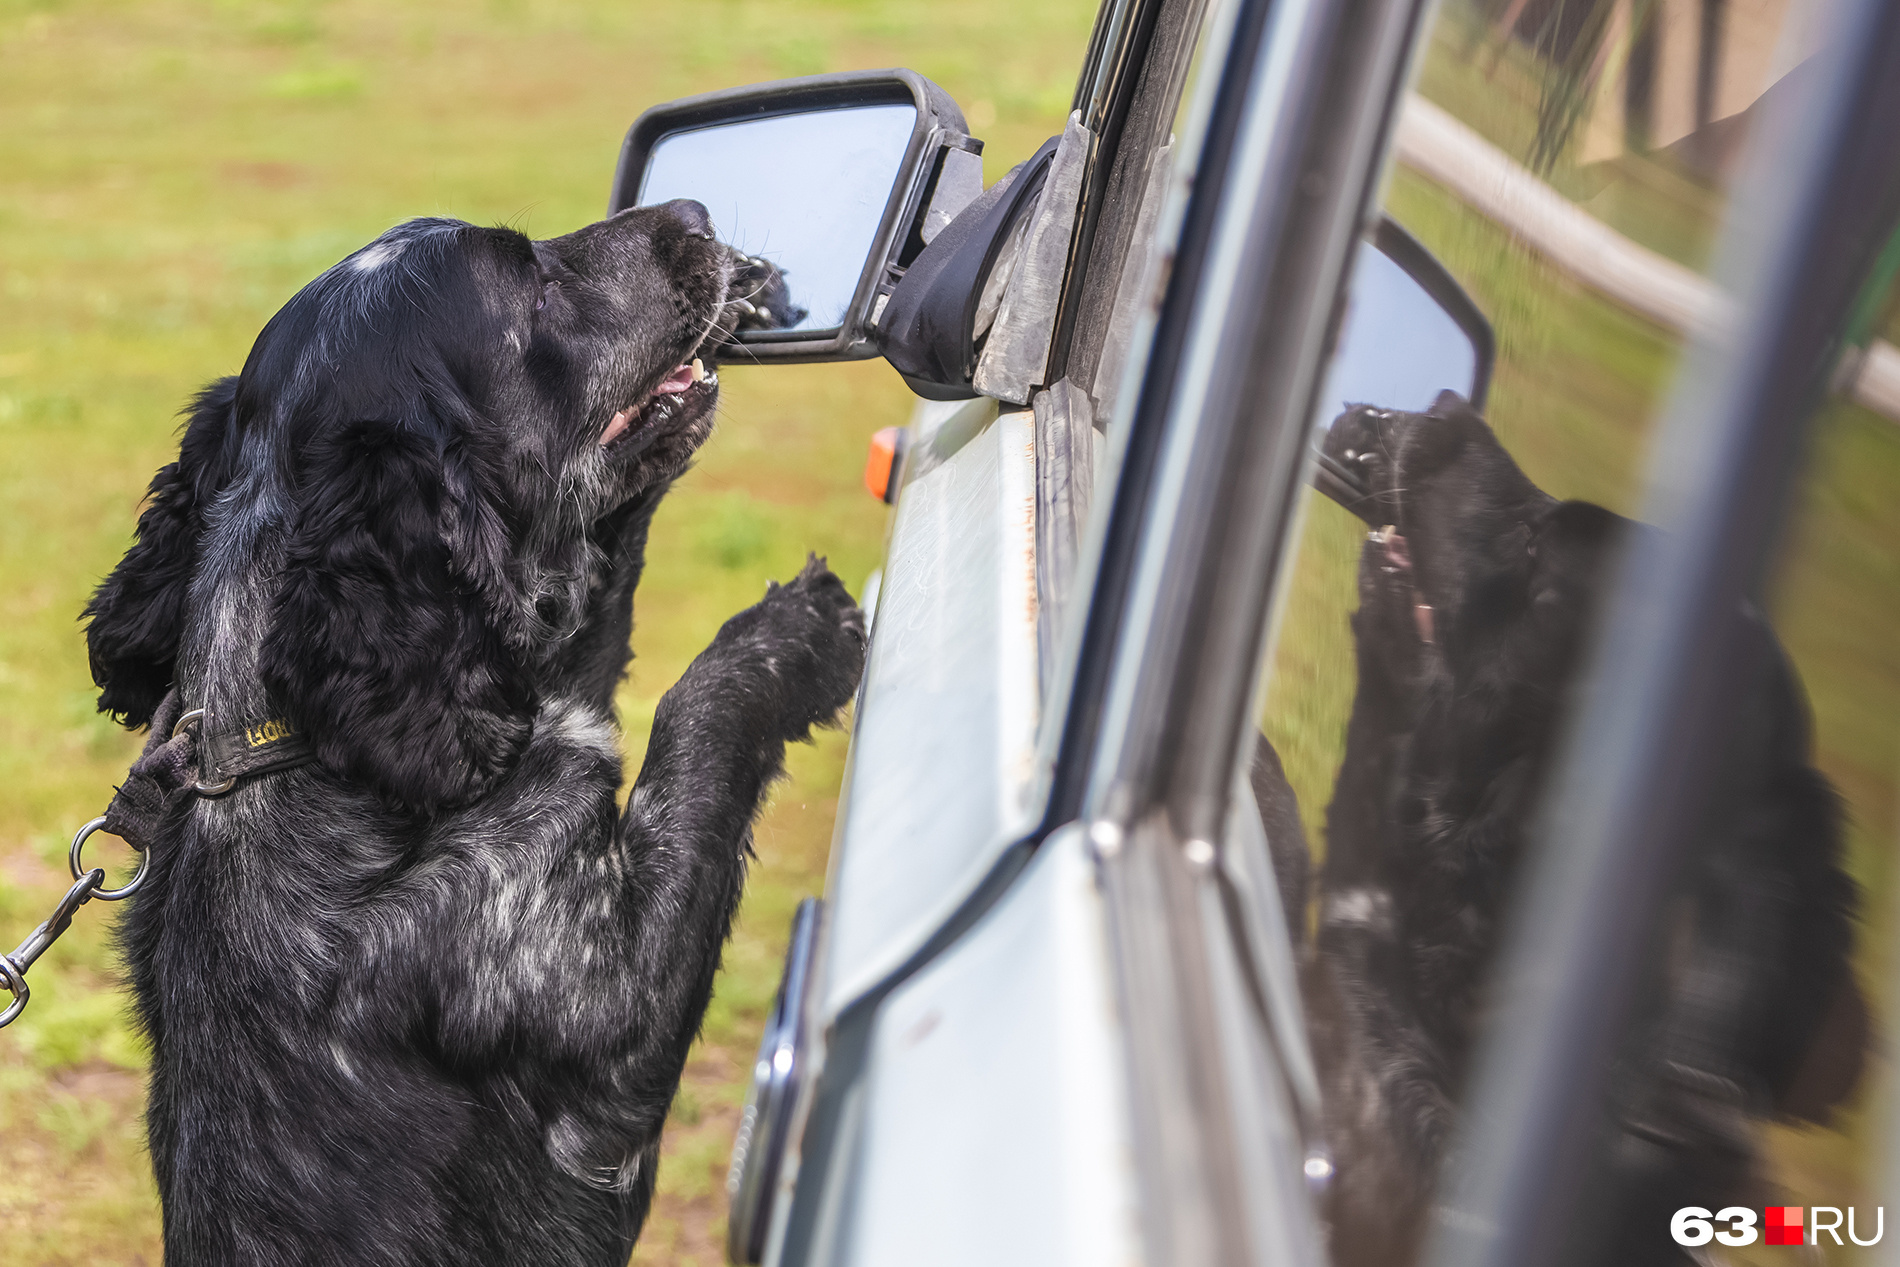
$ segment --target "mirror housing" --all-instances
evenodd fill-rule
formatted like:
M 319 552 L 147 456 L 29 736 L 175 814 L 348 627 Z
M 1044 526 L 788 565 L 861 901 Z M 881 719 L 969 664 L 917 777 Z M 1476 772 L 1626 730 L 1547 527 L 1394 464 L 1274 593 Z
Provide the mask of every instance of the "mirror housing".
M 906 268 L 945 225 L 982 192 L 981 141 L 969 137 L 960 109 L 940 87 L 908 69 L 832 73 L 748 86 L 679 99 L 649 109 L 634 122 L 623 143 L 608 208 L 610 215 L 629 207 L 679 197 L 693 197 L 706 204 L 721 238 L 741 250 L 758 251 L 781 269 L 795 300 L 801 279 L 800 263 L 776 258 L 764 242 L 740 241 L 748 227 L 720 223 L 734 214 L 730 197 L 720 198 L 716 173 L 697 185 L 689 164 L 668 163 L 666 189 L 644 194 L 662 147 L 694 144 L 691 133 L 775 120 L 789 125 L 798 118 L 881 107 L 911 107 L 915 115 L 853 285 L 842 272 L 849 262 L 832 263 L 841 273 L 825 282 L 842 296 L 836 325 L 824 320 L 823 328 L 745 329 L 734 337 L 747 360 L 798 362 L 854 360 L 878 354 L 869 332 Z M 776 200 L 767 181 L 747 190 L 767 206 Z M 784 128 L 758 134 L 760 143 L 783 140 Z M 815 151 L 809 155 L 815 166 L 837 156 Z M 811 181 L 822 180 L 826 174 L 814 167 Z
M 979 196 L 909 267 L 876 325 L 877 345 L 914 393 L 925 399 L 943 401 L 970 399 L 981 394 L 972 386 L 978 361 L 976 317 L 992 272 L 1002 260 L 1002 252 L 1016 244 L 1015 232 L 1037 210 L 1060 140 L 1053 137 L 1032 156 Z

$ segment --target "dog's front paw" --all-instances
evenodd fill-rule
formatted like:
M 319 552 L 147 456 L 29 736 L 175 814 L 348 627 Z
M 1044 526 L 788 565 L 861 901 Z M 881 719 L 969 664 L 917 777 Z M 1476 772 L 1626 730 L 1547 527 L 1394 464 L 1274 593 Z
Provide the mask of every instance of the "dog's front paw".
M 795 578 L 786 584 L 771 583 L 762 601 L 730 620 L 719 638 L 763 666 L 776 679 L 785 708 L 783 732 L 786 738 L 803 738 L 813 725 L 830 720 L 853 697 L 863 668 L 867 641 L 865 617 L 841 581 L 827 568 L 826 561 L 814 555 Z

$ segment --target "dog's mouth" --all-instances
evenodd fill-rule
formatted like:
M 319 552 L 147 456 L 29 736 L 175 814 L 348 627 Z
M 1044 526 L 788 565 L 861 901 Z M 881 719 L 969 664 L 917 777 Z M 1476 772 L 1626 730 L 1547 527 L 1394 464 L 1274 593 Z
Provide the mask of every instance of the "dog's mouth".
M 1403 417 L 1399 412 L 1355 404 L 1336 417 L 1315 439 L 1316 459 L 1313 482 L 1318 490 L 1375 528 L 1394 508 L 1394 455 Z
M 1385 560 L 1380 566 L 1387 574 L 1396 575 L 1401 574 L 1410 575 L 1413 571 L 1413 564 L 1407 539 L 1399 533 L 1395 525 L 1389 524 L 1368 535 L 1368 539 L 1381 547 Z
M 758 309 L 735 289 L 729 276 L 725 297 L 712 313 L 688 359 L 676 365 L 640 398 L 616 410 L 602 428 L 597 442 L 600 450 L 618 455 L 646 448 L 648 443 L 702 421 L 710 412 L 719 392 L 718 368 L 715 358 L 721 350 L 731 346 L 737 329 Z M 731 253 L 731 248 L 722 246 L 718 249 Z
M 615 449 L 635 434 L 670 429 L 667 424 L 687 420 L 703 411 L 718 394 L 717 367 L 709 368 L 702 357 L 696 356 L 691 361 L 677 365 L 641 399 L 617 410 L 603 428 L 597 443 L 602 450 Z
M 1410 545 L 1406 537 L 1398 532 L 1396 525 L 1390 524 L 1368 534 L 1368 540 L 1379 548 L 1382 557 L 1378 567 L 1387 575 L 1399 578 L 1411 589 L 1414 623 L 1420 641 L 1429 646 L 1435 641 L 1435 611 L 1418 588 Z

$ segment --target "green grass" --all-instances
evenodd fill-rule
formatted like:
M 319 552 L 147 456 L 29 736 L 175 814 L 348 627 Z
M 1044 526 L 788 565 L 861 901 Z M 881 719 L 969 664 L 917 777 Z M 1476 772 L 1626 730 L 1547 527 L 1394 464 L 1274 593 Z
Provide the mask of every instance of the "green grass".
M 259 327 L 305 281 L 401 218 L 441 214 L 554 236 L 600 215 L 623 131 L 645 106 L 682 94 L 811 71 L 907 64 L 943 84 L 968 109 L 992 179 L 1061 127 L 1094 12 L 1089 0 L 934 5 L 912 0 L 696 0 L 691 4 L 581 0 L 257 0 L 0 0 L 0 499 L 0 916 L 0 937 L 9 949 L 64 890 L 64 843 L 122 780 L 136 742 L 96 715 L 77 616 L 91 588 L 125 549 L 145 483 L 175 449 L 176 410 L 200 383 L 239 368 Z M 633 769 L 659 697 L 725 619 L 818 550 L 856 590 L 881 555 L 885 511 L 858 484 L 870 432 L 905 419 L 911 397 L 882 364 L 728 371 L 720 429 L 659 515 L 637 608 L 636 663 L 619 699 Z M 112 911 L 93 905 L 33 971 L 30 1013 L 0 1038 L 0 1265 L 158 1263 L 157 1208 L 139 1124 L 143 1052 L 128 1026 L 106 935 Z M 796 751 L 758 834 L 758 855 L 734 939 L 667 1137 L 658 1200 L 637 1260 L 709 1266 L 723 1260 L 724 1170 L 744 1083 L 798 898 L 821 889 L 845 737 L 835 731 Z

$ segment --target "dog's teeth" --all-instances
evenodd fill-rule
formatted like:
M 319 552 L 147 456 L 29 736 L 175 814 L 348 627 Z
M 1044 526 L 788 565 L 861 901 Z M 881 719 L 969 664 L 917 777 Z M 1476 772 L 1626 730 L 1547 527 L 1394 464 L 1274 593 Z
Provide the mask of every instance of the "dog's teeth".
M 733 301 L 735 307 L 741 310 L 745 315 L 753 315 L 758 311 L 749 301 L 742 299 L 738 299 Z
M 600 447 L 605 447 L 620 435 L 627 431 L 633 411 L 631 407 L 616 412 L 603 432 L 598 442 Z
M 692 360 L 690 367 L 692 374 L 693 382 L 702 382 L 706 378 L 706 374 L 702 359 L 697 357 Z
M 773 319 L 771 312 L 769 309 L 760 306 L 757 310 L 759 316 L 767 322 L 770 323 Z

